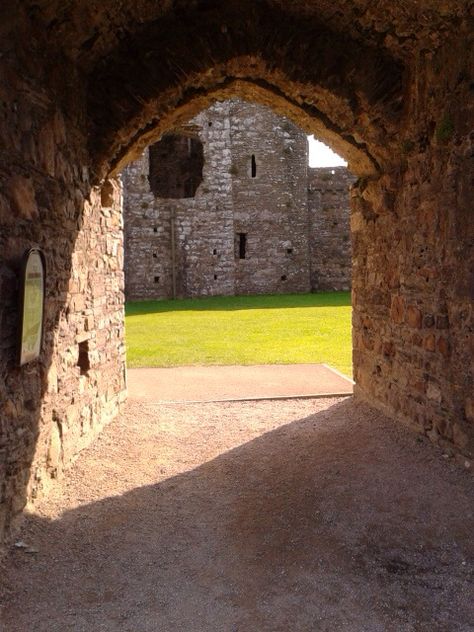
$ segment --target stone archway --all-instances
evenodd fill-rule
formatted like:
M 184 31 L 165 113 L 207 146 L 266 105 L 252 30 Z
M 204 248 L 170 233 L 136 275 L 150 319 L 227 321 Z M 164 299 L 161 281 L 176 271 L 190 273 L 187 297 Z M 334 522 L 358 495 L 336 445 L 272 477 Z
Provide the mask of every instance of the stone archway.
M 141 2 L 62 3 L 57 0 L 25 0 L 19 8 L 13 1 L 2 6 L 1 110 L 0 215 L 1 340 L 0 363 L 0 474 L 3 480 L 0 510 L 0 532 L 7 528 L 13 515 L 99 431 L 100 424 L 115 413 L 123 396 L 123 352 L 120 316 L 121 277 L 113 235 L 117 227 L 117 189 L 102 183 L 145 145 L 219 96 L 239 95 L 274 107 L 322 138 L 348 159 L 351 170 L 361 177 L 352 197 L 354 340 L 356 396 L 471 456 L 473 448 L 474 404 L 472 398 L 472 222 L 470 218 L 472 129 L 471 19 L 463 1 L 428 0 L 410 9 L 386 0 L 371 8 L 365 0 L 284 3 L 276 0 L 220 3 L 210 0 L 171 3 Z M 31 244 L 44 248 L 48 266 L 46 337 L 42 361 L 19 369 L 14 360 L 18 260 Z M 83 371 L 79 362 L 80 344 L 89 339 L 90 369 Z

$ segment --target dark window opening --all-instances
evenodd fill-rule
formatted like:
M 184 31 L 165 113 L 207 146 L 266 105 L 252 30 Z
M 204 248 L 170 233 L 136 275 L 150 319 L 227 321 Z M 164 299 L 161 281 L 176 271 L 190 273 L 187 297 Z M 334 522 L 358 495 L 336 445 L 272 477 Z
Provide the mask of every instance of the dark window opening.
M 241 259 L 246 259 L 247 236 L 247 234 L 245 233 L 237 233 L 237 239 L 238 241 L 237 246 L 238 258 Z
M 213 249 L 213 255 L 217 255 L 217 249 Z
M 251 177 L 254 178 L 256 177 L 256 161 L 255 156 L 256 155 L 252 154 L 251 159 Z
M 214 274 L 214 280 L 217 280 L 218 277 L 217 274 Z
M 292 254 L 293 252 L 293 248 L 287 248 L 286 250 L 287 254 Z
M 287 280 L 287 276 L 286 275 L 282 275 L 281 278 L 282 281 L 286 281 Z
M 155 197 L 177 199 L 194 197 L 203 178 L 202 173 L 204 162 L 203 146 L 200 140 L 191 136 L 175 134 L 167 134 L 158 142 L 149 147 L 149 181 L 150 187 Z
M 156 226 L 153 228 L 153 232 L 156 233 L 158 232 L 158 228 Z
M 153 253 L 152 256 L 153 258 L 157 258 L 157 253 Z
M 212 127 L 212 123 L 210 120 L 208 123 L 209 128 L 210 127 Z
M 190 198 L 195 196 L 195 193 L 200 183 L 200 179 L 198 182 L 198 180 L 194 178 L 189 178 L 184 184 L 184 193 L 183 197 L 186 198 Z
M 154 283 L 159 283 L 160 279 L 160 276 L 154 276 Z
M 79 343 L 79 351 L 77 365 L 80 370 L 80 375 L 87 375 L 90 369 L 89 346 L 88 341 L 84 341 Z

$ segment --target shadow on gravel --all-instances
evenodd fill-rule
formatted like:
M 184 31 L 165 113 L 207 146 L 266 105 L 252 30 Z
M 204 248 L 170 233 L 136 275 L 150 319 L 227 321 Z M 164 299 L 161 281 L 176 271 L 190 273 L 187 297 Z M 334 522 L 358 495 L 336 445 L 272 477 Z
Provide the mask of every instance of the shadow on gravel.
M 14 592 L 5 613 L 3 632 L 82 631 L 224 632 L 389 631 L 474 630 L 473 519 L 473 495 L 468 475 L 440 461 L 438 452 L 375 416 L 353 424 L 350 420 L 355 404 L 346 400 L 322 412 L 281 427 L 224 454 L 187 473 L 76 509 L 53 523 L 30 516 L 29 533 L 40 551 L 36 556 L 15 552 L 9 567 L 9 582 Z M 35 588 L 26 592 L 22 587 L 28 574 Z

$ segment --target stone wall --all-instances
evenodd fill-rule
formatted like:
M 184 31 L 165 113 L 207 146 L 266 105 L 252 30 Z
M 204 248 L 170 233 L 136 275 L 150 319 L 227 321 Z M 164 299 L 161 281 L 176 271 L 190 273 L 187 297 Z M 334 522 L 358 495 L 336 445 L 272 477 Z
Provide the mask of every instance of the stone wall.
M 197 126 L 204 151 L 203 181 L 192 198 L 175 199 L 154 197 L 149 184 L 149 152 L 145 151 L 140 158 L 124 170 L 125 275 L 127 297 L 136 299 L 234 294 L 234 241 L 232 199 L 231 195 L 232 185 L 229 143 L 228 105 L 217 105 L 209 111 L 209 121 L 203 113 L 193 123 L 193 128 Z
M 117 180 L 108 180 L 101 189 L 93 187 L 88 200 L 84 201 L 80 226 L 74 246 L 66 301 L 54 331 L 54 346 L 47 378 L 47 390 L 44 398 L 41 417 L 43 421 L 38 439 L 30 484 L 31 496 L 35 495 L 38 484 L 47 484 L 49 478 L 55 478 L 75 457 L 80 450 L 89 445 L 105 425 L 115 417 L 125 399 L 126 391 L 124 321 L 123 226 L 121 182 Z
M 353 283 L 353 347 L 355 394 L 399 420 L 403 420 L 449 450 L 454 446 L 471 460 L 474 456 L 474 223 L 472 219 L 473 143 L 471 124 L 473 119 L 472 88 L 461 80 L 467 63 L 460 40 L 455 38 L 442 46 L 433 59 L 425 60 L 417 69 L 417 89 L 411 96 L 410 108 L 413 115 L 404 141 L 400 146 L 401 161 L 400 168 L 382 176 L 362 180 L 352 189 Z M 446 93 L 446 81 L 451 85 L 450 92 Z
M 357 179 L 344 167 L 331 167 L 329 168 L 310 168 L 308 178 L 308 206 L 310 218 L 309 238 L 310 242 L 311 286 L 320 290 L 347 290 L 351 288 L 352 260 L 350 233 L 350 218 L 349 189 Z
M 234 213 L 234 232 L 247 234 L 247 254 L 245 259 L 235 258 L 235 294 L 302 292 L 310 292 L 307 193 L 307 170 L 308 156 L 306 134 L 289 120 L 275 114 L 266 108 L 236 100 L 230 103 L 230 123 L 232 167 L 232 197 Z M 255 177 L 252 177 L 252 155 L 254 159 Z
M 203 180 L 194 197 L 179 200 L 153 195 L 149 181 L 150 153 L 146 150 L 139 160 L 129 165 L 123 173 L 124 189 L 126 294 L 129 299 L 161 298 L 210 295 L 299 292 L 322 289 L 348 289 L 350 285 L 351 261 L 349 229 L 349 186 L 353 179 L 345 168 L 330 170 L 313 169 L 308 183 L 308 152 L 306 134 L 288 120 L 261 106 L 236 99 L 215 104 L 181 128 L 182 132 L 199 136 L 204 148 Z M 170 156 L 161 150 L 161 170 L 171 180 L 173 192 L 179 188 L 175 180 L 183 169 L 176 163 L 180 152 L 173 149 Z M 245 253 L 239 250 L 239 234 L 243 235 Z M 190 137 L 182 136 L 182 144 L 185 148 Z M 149 148 L 155 156 L 159 142 Z M 175 290 L 173 291 L 173 257 Z
M 121 195 L 118 183 L 110 182 L 102 190 L 91 187 L 87 168 L 82 166 L 81 146 L 71 118 L 67 119 L 39 76 L 37 62 L 26 55 L 18 66 L 8 55 L 0 59 L 0 74 L 9 80 L 1 86 L 0 149 L 0 542 L 28 500 L 32 502 L 97 434 L 101 427 L 117 413 L 125 394 L 124 371 Z M 19 367 L 16 360 L 18 339 L 20 270 L 23 253 L 33 246 L 42 248 L 46 261 L 46 284 L 44 341 L 40 359 Z M 89 365 L 79 365 L 79 349 Z

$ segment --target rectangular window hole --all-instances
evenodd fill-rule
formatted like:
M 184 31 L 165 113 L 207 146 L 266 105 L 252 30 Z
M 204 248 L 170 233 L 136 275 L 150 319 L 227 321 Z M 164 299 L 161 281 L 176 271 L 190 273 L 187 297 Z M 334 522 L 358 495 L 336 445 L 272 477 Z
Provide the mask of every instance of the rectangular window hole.
M 217 280 L 218 276 L 217 274 L 214 274 L 214 280 Z
M 292 254 L 293 252 L 293 248 L 287 248 L 286 250 L 287 254 Z
M 217 249 L 213 249 L 213 255 L 217 255 Z
M 152 256 L 152 257 L 156 259 L 157 257 L 157 253 L 153 253 Z
M 80 375 L 87 375 L 90 368 L 89 348 L 89 344 L 87 340 L 79 343 L 78 347 L 79 347 L 78 359 L 77 364 L 80 370 Z
M 158 228 L 156 226 L 153 228 L 153 232 L 156 233 L 158 232 Z
M 282 281 L 286 281 L 287 280 L 287 276 L 286 275 L 282 275 L 281 278 Z
M 160 279 L 160 276 L 154 276 L 154 283 L 159 283 Z
M 245 233 L 237 233 L 238 241 L 238 258 L 241 259 L 246 259 L 247 234 Z
M 256 169 L 257 171 L 255 155 L 253 154 L 252 153 L 251 160 L 251 177 L 254 178 L 256 177 Z

